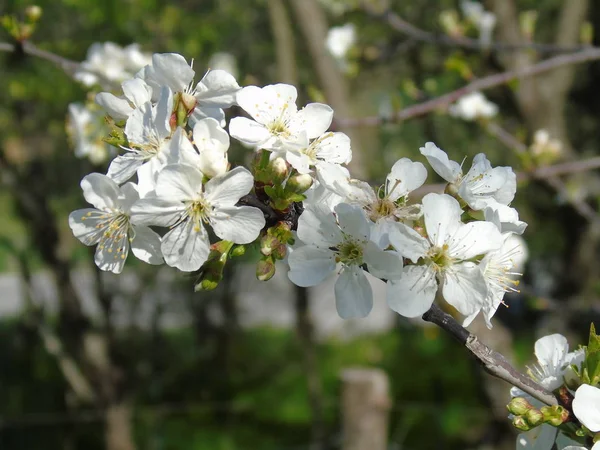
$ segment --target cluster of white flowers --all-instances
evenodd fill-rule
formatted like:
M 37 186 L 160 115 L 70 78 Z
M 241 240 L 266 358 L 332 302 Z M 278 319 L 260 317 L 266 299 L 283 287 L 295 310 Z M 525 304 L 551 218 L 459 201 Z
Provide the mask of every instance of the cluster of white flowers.
M 88 88 L 99 87 L 104 90 L 113 91 L 120 89 L 121 83 L 135 76 L 138 71 L 151 62 L 151 55 L 141 51 L 138 44 L 131 44 L 123 48 L 113 42 L 95 43 L 89 48 L 86 59 L 80 65 L 73 77 Z M 104 141 L 109 130 L 104 119 L 105 112 L 90 100 L 86 103 L 70 103 L 67 124 L 67 131 L 69 135 L 77 157 L 82 158 L 87 158 L 94 164 L 98 165 L 103 163 L 115 154 L 114 148 Z
M 102 269 L 120 273 L 130 248 L 136 257 L 153 265 L 164 262 L 183 271 L 196 271 L 210 262 L 216 239 L 239 245 L 260 241 L 263 266 L 261 280 L 271 277 L 275 261 L 287 258 L 290 279 L 299 286 L 315 286 L 333 272 L 340 274 L 335 287 L 337 309 L 342 318 L 365 317 L 372 309 L 373 295 L 365 271 L 387 283 L 388 306 L 406 317 L 417 317 L 429 309 L 437 294 L 464 316 L 466 325 L 482 311 L 488 326 L 506 291 L 515 291 L 514 267 L 522 261 L 523 249 L 513 236 L 523 233 L 526 226 L 510 206 L 516 191 L 516 176 L 510 167 L 492 167 L 484 154 L 478 154 L 467 172 L 431 142 L 419 149 L 434 171 L 448 183 L 444 194 L 428 193 L 419 204 L 409 201 L 412 192 L 421 187 L 428 176 L 424 164 L 403 157 L 394 164 L 382 187 L 375 189 L 363 181 L 353 179 L 345 166 L 352 158 L 349 136 L 329 130 L 334 111 L 325 104 L 311 103 L 298 110 L 296 88 L 285 84 L 239 87 L 233 76 L 222 70 L 211 70 L 194 85 L 195 72 L 179 54 L 154 54 L 151 63 L 122 84 L 122 94 L 100 93 L 95 99 L 122 128 L 121 154 L 113 159 L 106 175 L 90 174 L 82 182 L 85 199 L 97 209 L 77 210 L 69 216 L 73 233 L 86 245 L 98 244 L 95 263 Z M 256 152 L 251 171 L 243 167 L 231 168 L 227 156 L 231 137 Z M 248 114 L 226 122 L 224 109 L 236 104 Z
M 567 389 L 567 393 L 562 396 L 570 398 L 572 414 L 577 421 L 593 434 L 600 432 L 600 389 L 582 381 L 585 376 L 594 377 L 593 373 L 585 372 L 583 368 L 590 369 L 586 356 L 586 346 L 570 353 L 567 339 L 559 333 L 543 337 L 536 341 L 534 353 L 538 362 L 527 371 L 532 379 L 549 391 L 556 391 L 560 388 Z M 549 450 L 555 447 L 560 450 L 585 450 L 590 447 L 583 447 L 576 439 L 586 436 L 586 432 L 573 435 L 566 434 L 567 428 L 559 430 L 558 426 L 567 421 L 573 422 L 573 418 L 569 418 L 569 413 L 562 407 L 548 407 L 514 386 L 511 390 L 511 396 L 519 401 L 509 404 L 509 409 L 522 416 L 517 419 L 524 419 L 524 429 L 530 429 L 518 435 L 516 442 L 517 450 L 524 449 Z M 600 440 L 591 447 L 594 450 L 600 449 Z

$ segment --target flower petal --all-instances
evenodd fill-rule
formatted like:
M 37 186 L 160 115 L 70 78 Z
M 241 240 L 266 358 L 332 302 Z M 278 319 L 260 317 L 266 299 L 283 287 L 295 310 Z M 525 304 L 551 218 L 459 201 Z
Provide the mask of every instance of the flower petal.
M 427 266 L 419 266 L 411 265 L 404 267 L 400 279 L 388 281 L 387 288 L 387 302 L 390 308 L 404 317 L 418 317 L 425 313 L 430 308 L 433 303 L 438 287 L 434 272 Z
M 180 220 L 185 210 L 185 205 L 178 201 L 174 201 L 163 198 L 151 197 L 147 197 L 135 203 L 131 208 L 131 222 L 135 225 L 152 225 L 168 227 Z
M 419 162 L 414 162 L 407 158 L 402 158 L 395 163 L 386 179 L 386 195 L 393 201 L 403 197 L 423 185 L 427 177 L 427 171 L 424 165 Z
M 359 318 L 366 317 L 371 311 L 373 304 L 373 295 L 371 287 L 362 269 L 355 265 L 351 265 L 344 268 L 335 284 L 336 307 L 339 315 L 342 319 Z
M 418 233 L 418 232 L 404 224 L 399 222 L 389 223 L 387 230 L 389 242 L 393 245 L 394 249 L 403 256 L 410 259 L 412 262 L 416 263 L 421 257 L 425 256 L 430 247 L 429 241 Z
M 289 129 L 298 132 L 305 131 L 308 138 L 312 139 L 316 138 L 325 133 L 331 124 L 333 117 L 333 109 L 327 105 L 319 103 L 311 103 L 306 106 L 295 114 L 289 124 Z
M 453 306 L 463 315 L 468 316 L 481 309 L 488 294 L 488 287 L 480 267 L 476 264 L 471 262 L 463 262 L 465 263 L 455 264 L 445 271 L 442 289 L 443 296 L 446 301 Z
M 81 182 L 81 186 L 85 200 L 98 209 L 104 210 L 109 209 L 116 209 L 120 203 L 119 198 L 121 192 L 117 184 L 111 179 L 105 175 L 97 173 L 91 173 L 83 178 Z
M 235 117 L 230 121 L 229 128 L 229 132 L 232 137 L 249 146 L 253 146 L 260 147 L 271 138 L 271 134 L 265 126 L 257 122 L 244 117 Z
M 542 424 L 542 425 L 531 430 L 525 433 L 522 433 L 517 436 L 516 445 L 516 450 L 549 450 L 553 447 L 558 429 L 547 424 Z
M 365 214 L 364 210 L 359 205 L 350 205 L 346 203 L 340 203 L 335 207 L 335 211 L 338 218 L 339 225 L 343 232 L 358 240 L 365 241 L 369 239 L 370 235 L 370 223 Z
M 335 220 L 335 216 L 326 205 L 318 204 L 313 205 L 309 205 L 300 216 L 298 223 L 297 235 L 300 240 L 309 245 L 327 248 L 339 245 L 343 240 L 343 235 Z
M 298 286 L 306 287 L 318 285 L 332 272 L 336 269 L 336 263 L 334 258 L 334 254 L 331 250 L 314 247 L 309 244 L 304 246 L 296 246 L 289 255 L 288 262 L 290 269 L 288 276 L 291 281 Z
M 226 71 L 222 70 L 209 70 L 197 85 L 195 91 L 195 96 L 199 101 L 202 106 L 211 106 L 221 108 L 225 108 L 235 104 L 236 93 L 241 89 L 234 77 Z
M 462 175 L 462 170 L 460 166 L 457 162 L 449 160 L 448 155 L 444 151 L 439 148 L 432 142 L 427 142 L 424 147 L 420 147 L 421 154 L 425 156 L 436 173 L 449 183 L 457 183 L 460 179 Z
M 457 200 L 450 196 L 445 194 L 439 194 L 431 193 L 424 196 L 422 202 L 425 225 L 429 240 L 433 245 L 441 248 L 448 240 L 452 238 L 462 224 L 460 220 L 462 210 Z
M 149 264 L 158 265 L 164 262 L 161 251 L 161 241 L 159 235 L 146 226 L 134 226 L 135 236 L 131 244 L 131 249 L 134 255 L 139 259 Z
M 202 190 L 203 175 L 197 168 L 184 164 L 173 164 L 164 167 L 158 174 L 156 182 L 156 192 L 157 196 L 174 201 L 181 201 L 196 200 L 201 196 Z
M 366 263 L 370 273 L 374 276 L 386 280 L 397 279 L 401 277 L 403 265 L 401 257 L 398 253 L 390 251 L 383 251 L 374 242 L 368 242 L 364 249 L 364 262 Z
M 117 183 L 122 183 L 130 179 L 144 162 L 144 157 L 135 152 L 128 152 L 123 155 L 117 156 L 110 164 L 106 175 Z
M 216 235 L 223 239 L 231 241 L 237 244 L 245 244 L 253 242 L 259 236 L 260 232 L 265 226 L 265 219 L 263 213 L 257 208 L 246 206 L 239 207 L 235 206 L 222 206 L 213 211 L 210 217 L 210 222 Z
M 161 245 L 161 251 L 167 264 L 180 270 L 187 272 L 198 270 L 208 258 L 210 244 L 208 235 L 203 225 L 196 227 L 192 220 L 187 220 L 175 227 L 163 237 Z
M 494 223 L 478 221 L 460 225 L 456 231 L 445 241 L 448 246 L 448 253 L 453 257 L 464 260 L 472 258 L 500 248 L 505 240 Z
M 566 338 L 560 334 L 556 333 L 551 335 L 545 336 L 537 340 L 534 347 L 534 352 L 537 359 L 541 366 L 547 366 L 553 369 L 553 373 L 559 371 L 564 364 L 569 350 L 569 346 Z
M 205 193 L 206 199 L 210 202 L 213 207 L 219 207 L 234 206 L 242 197 L 250 192 L 254 184 L 254 180 L 252 175 L 245 167 L 239 166 L 226 173 L 215 177 L 208 181 L 205 186 Z
M 88 208 L 74 211 L 69 215 L 69 225 L 75 237 L 88 246 L 98 243 L 105 229 L 97 226 L 106 220 L 102 211 L 95 209 Z

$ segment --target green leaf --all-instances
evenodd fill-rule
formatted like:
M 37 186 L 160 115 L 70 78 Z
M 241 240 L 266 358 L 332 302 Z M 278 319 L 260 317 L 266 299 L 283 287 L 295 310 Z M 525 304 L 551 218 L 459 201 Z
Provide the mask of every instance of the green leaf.
M 586 357 L 585 366 L 587 370 L 587 376 L 591 385 L 597 385 L 600 381 L 600 337 L 596 333 L 594 324 L 592 322 L 590 329 L 589 342 L 586 351 Z

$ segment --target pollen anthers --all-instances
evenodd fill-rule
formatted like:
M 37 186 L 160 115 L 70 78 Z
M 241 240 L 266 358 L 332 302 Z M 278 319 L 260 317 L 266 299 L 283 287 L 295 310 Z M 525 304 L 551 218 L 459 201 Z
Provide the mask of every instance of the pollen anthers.
M 186 216 L 190 218 L 194 223 L 194 231 L 199 232 L 202 226 L 200 222 L 208 223 L 209 221 L 210 212 L 212 208 L 208 201 L 203 198 L 197 200 L 189 202 L 186 209 Z
M 360 266 L 363 262 L 363 246 L 360 242 L 348 237 L 346 237 L 344 241 L 339 245 L 336 254 L 336 262 L 340 262 L 349 265 L 358 265 Z
M 454 260 L 449 254 L 449 244 L 444 244 L 440 247 L 433 247 L 428 251 L 427 258 L 432 266 L 437 270 L 442 270 L 447 267 L 453 264 Z
M 81 220 L 91 219 L 99 222 L 94 226 L 101 235 L 99 242 L 99 248 L 109 253 L 114 253 L 113 258 L 126 259 L 126 250 L 127 240 L 133 240 L 133 230 L 130 224 L 130 219 L 128 215 L 120 211 L 106 212 L 97 210 L 88 212 Z
M 369 218 L 374 222 L 375 222 L 381 218 L 386 217 L 393 216 L 397 208 L 396 203 L 386 197 L 378 199 L 371 205 L 369 206 L 368 211 Z

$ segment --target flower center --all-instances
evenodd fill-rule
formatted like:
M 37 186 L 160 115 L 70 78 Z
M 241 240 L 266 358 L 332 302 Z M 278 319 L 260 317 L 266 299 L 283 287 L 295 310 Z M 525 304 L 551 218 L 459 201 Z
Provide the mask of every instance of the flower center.
M 338 248 L 336 258 L 336 262 L 340 262 L 349 265 L 361 265 L 363 262 L 363 248 L 360 242 L 350 239 L 346 239 Z
M 377 199 L 376 202 L 370 205 L 369 212 L 369 217 L 374 223 L 381 218 L 386 217 L 393 216 L 397 208 L 397 207 L 393 201 L 386 197 L 382 199 Z
M 186 215 L 193 221 L 194 225 L 194 231 L 199 232 L 201 228 L 201 222 L 209 223 L 210 213 L 212 211 L 212 207 L 205 198 L 201 198 L 187 203 L 186 211 Z
M 446 268 L 450 266 L 454 263 L 454 259 L 450 256 L 448 252 L 449 248 L 447 244 L 445 244 L 441 247 L 432 247 L 429 251 L 427 255 L 427 259 L 429 264 L 433 266 L 436 271 L 441 271 Z

